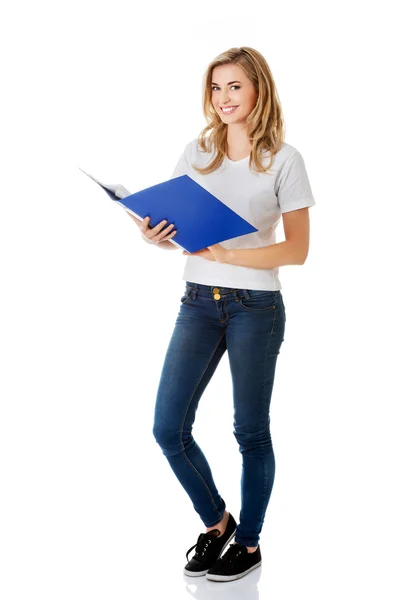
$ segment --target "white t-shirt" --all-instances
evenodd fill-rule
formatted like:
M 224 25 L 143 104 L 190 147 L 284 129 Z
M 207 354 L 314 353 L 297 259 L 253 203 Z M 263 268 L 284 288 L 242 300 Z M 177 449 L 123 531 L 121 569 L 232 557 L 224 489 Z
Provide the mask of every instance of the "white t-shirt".
M 226 249 L 256 248 L 276 243 L 275 230 L 283 213 L 315 205 L 303 158 L 297 149 L 285 142 L 273 159 L 273 163 L 268 173 L 252 173 L 249 168 L 249 157 L 236 161 L 232 161 L 226 157 L 220 167 L 209 175 L 200 175 L 190 165 L 205 166 L 215 154 L 201 151 L 196 138 L 187 144 L 172 174 L 171 178 L 186 174 L 259 230 L 260 231 L 236 237 L 220 243 Z M 214 286 L 277 291 L 282 288 L 279 278 L 279 268 L 269 269 L 258 269 L 211 261 L 199 256 L 187 255 L 182 280 Z M 264 152 L 265 167 L 269 162 L 270 152 Z

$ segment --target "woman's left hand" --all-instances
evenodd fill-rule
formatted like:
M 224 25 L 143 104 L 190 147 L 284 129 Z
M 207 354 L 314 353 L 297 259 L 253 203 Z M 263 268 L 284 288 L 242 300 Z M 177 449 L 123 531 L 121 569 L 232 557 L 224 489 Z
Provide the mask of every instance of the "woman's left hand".
M 228 250 L 222 246 L 218 243 L 208 247 L 192 253 L 185 251 L 181 252 L 185 255 L 196 256 L 200 256 L 208 260 L 223 263 L 227 259 Z

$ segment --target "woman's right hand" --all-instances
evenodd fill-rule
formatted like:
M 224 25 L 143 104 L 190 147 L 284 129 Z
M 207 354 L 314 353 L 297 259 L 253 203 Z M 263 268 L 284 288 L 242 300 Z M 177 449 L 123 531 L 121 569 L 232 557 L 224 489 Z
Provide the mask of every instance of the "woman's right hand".
M 135 222 L 141 230 L 142 238 L 147 242 L 156 244 L 162 242 L 167 241 L 175 235 L 177 231 L 175 230 L 172 231 L 174 224 L 170 224 L 167 228 L 165 226 L 167 222 L 166 220 L 159 222 L 155 227 L 149 228 L 148 226 L 150 219 L 147 215 L 142 222 L 130 213 L 128 213 L 129 215 Z

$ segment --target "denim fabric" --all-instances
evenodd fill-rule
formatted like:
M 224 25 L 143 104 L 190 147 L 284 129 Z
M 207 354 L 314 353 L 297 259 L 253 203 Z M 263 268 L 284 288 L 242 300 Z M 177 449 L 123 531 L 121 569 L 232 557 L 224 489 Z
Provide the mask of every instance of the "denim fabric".
M 275 460 L 270 431 L 270 405 L 277 359 L 284 337 L 286 314 L 281 291 L 242 289 L 212 286 L 186 281 L 186 286 L 164 361 L 155 402 L 153 434 L 176 476 L 190 498 L 205 527 L 211 527 L 222 520 L 226 506 L 225 500 L 218 491 L 207 459 L 191 433 L 199 401 L 219 362 L 227 349 L 232 380 L 234 415 L 233 430 L 242 458 L 241 493 L 241 508 L 235 541 L 247 546 L 257 546 L 274 480 Z M 219 289 L 220 298 L 215 300 L 213 290 Z

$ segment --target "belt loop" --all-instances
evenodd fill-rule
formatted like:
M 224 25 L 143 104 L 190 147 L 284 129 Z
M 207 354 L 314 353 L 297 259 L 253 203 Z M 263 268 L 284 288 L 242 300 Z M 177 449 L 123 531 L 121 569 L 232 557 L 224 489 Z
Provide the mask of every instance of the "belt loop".
M 250 295 L 247 289 L 243 289 L 244 298 L 246 299 L 250 298 Z
M 193 300 L 196 300 L 198 293 L 198 285 L 197 283 L 193 283 L 193 285 L 191 287 L 191 296 Z

